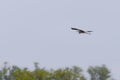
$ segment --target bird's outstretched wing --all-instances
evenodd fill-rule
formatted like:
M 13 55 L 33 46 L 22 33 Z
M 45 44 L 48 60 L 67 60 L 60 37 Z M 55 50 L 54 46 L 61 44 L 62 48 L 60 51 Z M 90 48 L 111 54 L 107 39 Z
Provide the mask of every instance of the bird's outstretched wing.
M 73 30 L 78 30 L 80 29 L 74 28 L 70 28 Z
M 72 30 L 76 30 L 81 33 L 85 33 L 85 31 L 80 29 L 75 28 L 71 28 Z
M 72 30 L 76 30 L 80 35 L 82 33 L 91 34 L 89 33 L 94 31 L 86 31 L 79 29 L 75 28 L 71 28 Z

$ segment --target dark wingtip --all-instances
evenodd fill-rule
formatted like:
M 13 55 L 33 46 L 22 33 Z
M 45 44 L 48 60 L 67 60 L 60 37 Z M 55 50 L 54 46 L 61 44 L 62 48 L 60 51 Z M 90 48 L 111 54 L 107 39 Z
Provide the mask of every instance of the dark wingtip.
M 72 31 L 73 30 L 75 29 L 71 27 Z
M 72 30 L 79 30 L 77 28 L 73 28 L 71 27 Z
M 92 31 L 86 31 L 89 32 L 94 32 Z

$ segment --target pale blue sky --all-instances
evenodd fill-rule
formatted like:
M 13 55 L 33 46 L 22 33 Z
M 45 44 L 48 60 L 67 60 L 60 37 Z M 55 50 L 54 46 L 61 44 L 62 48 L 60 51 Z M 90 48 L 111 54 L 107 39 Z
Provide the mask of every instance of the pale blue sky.
M 120 79 L 120 73 L 119 75 L 120 67 L 120 30 L 120 0 L 1 0 L 0 3 L 0 64 L 4 62 L 4 61 L 8 61 L 11 64 L 15 64 L 22 67 L 26 66 L 30 68 L 32 68 L 34 62 L 38 62 L 43 66 L 47 68 L 56 68 L 75 65 L 79 66 L 85 70 L 86 69 L 91 65 L 93 66 L 98 65 L 98 66 L 104 64 L 112 71 L 112 75 L 117 79 Z M 95 31 L 90 35 L 80 35 L 70 29 L 71 27 L 81 28 L 82 29 Z

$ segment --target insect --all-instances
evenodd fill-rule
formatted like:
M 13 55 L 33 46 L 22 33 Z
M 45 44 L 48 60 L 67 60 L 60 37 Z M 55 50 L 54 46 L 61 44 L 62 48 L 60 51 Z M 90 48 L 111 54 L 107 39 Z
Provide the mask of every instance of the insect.
M 70 29 L 75 30 L 80 34 L 89 34 L 94 31 L 86 31 L 76 28 L 72 28 Z

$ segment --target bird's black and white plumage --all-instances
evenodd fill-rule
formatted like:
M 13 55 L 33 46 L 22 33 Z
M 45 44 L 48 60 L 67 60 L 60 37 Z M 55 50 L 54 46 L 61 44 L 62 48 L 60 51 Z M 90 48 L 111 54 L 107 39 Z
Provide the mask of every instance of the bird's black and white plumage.
M 94 31 L 86 31 L 76 28 L 72 28 L 70 29 L 75 30 L 80 34 L 91 34 L 89 33 Z

